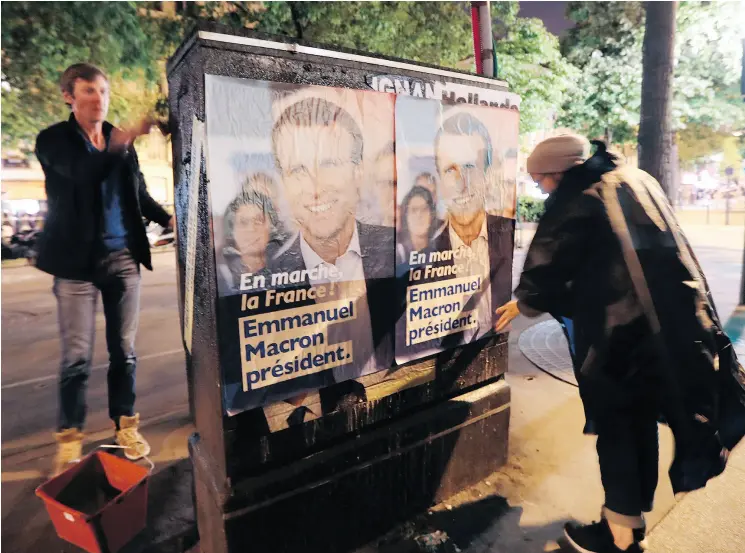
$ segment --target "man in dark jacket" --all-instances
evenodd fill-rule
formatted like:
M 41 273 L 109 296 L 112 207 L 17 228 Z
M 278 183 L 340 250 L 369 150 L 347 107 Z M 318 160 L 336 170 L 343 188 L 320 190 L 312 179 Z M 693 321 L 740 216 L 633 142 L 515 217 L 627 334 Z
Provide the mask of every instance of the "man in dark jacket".
M 564 532 L 577 551 L 596 553 L 641 553 L 645 530 L 643 513 L 651 511 L 658 477 L 658 419 L 669 425 L 675 438 L 675 457 L 669 472 L 674 493 L 696 490 L 724 470 L 728 453 L 745 433 L 745 374 L 719 321 L 706 280 L 659 184 L 651 176 L 633 167 L 621 166 L 599 141 L 597 153 L 584 162 L 589 143 L 578 136 L 562 135 L 540 143 L 527 162 L 528 171 L 550 198 L 528 252 L 515 300 L 498 309 L 497 331 L 504 329 L 519 312 L 532 317 L 544 312 L 571 323 L 572 357 L 586 416 L 586 432 L 597 434 L 597 449 L 605 500 L 600 523 L 583 526 L 567 525 Z
M 134 348 L 140 297 L 140 264 L 152 270 L 149 247 L 142 216 L 167 228 L 173 225 L 172 217 L 149 196 L 132 143 L 137 137 L 147 133 L 151 125 L 145 120 L 132 130 L 120 130 L 105 121 L 109 104 L 109 83 L 103 72 L 89 63 L 71 65 L 63 74 L 60 83 L 63 96 L 72 111 L 69 120 L 50 127 L 38 134 L 35 151 L 45 173 L 48 210 L 44 231 L 38 247 L 37 267 L 55 277 L 53 290 L 57 299 L 62 350 L 59 423 L 56 435 L 58 446 L 53 472 L 58 473 L 81 456 L 86 406 L 85 394 L 93 350 L 97 298 L 101 292 L 106 322 L 106 336 L 110 362 L 108 374 L 109 414 L 114 423 L 116 440 L 131 460 L 149 454 L 150 447 L 138 431 L 139 415 L 134 412 L 136 358 Z

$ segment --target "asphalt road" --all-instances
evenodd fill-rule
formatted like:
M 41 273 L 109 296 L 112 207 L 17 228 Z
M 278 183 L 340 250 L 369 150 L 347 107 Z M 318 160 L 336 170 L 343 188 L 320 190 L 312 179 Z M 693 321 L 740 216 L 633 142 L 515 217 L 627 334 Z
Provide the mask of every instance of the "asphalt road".
M 31 267 L 2 269 L 2 324 L 1 357 L 2 453 L 4 465 L 11 455 L 52 444 L 57 415 L 57 383 L 60 352 L 55 299 L 51 290 L 53 278 Z M 184 357 L 179 325 L 174 251 L 154 254 L 154 272 L 143 270 L 140 323 L 137 339 L 137 409 L 143 418 L 151 421 L 183 416 L 188 410 Z M 92 373 L 89 381 L 87 433 L 113 431 L 107 410 L 106 370 L 108 358 L 106 350 L 103 312 L 99 301 L 96 323 L 96 338 Z

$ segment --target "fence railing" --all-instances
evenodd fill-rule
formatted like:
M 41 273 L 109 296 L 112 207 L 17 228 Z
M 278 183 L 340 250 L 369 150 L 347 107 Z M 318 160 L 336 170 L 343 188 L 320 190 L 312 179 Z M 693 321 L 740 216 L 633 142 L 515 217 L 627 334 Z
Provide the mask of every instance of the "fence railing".
M 730 199 L 719 199 L 704 201 L 693 204 L 678 206 L 676 208 L 676 216 L 683 222 L 690 224 L 723 225 L 745 225 L 745 198 L 739 197 Z

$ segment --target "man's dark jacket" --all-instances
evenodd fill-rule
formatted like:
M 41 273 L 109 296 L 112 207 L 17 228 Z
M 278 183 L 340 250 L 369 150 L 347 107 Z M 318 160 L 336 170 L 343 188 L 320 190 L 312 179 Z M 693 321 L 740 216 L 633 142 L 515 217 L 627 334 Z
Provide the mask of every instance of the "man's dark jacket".
M 648 408 L 669 425 L 675 437 L 675 459 L 669 471 L 674 492 L 695 490 L 723 471 L 728 453 L 745 433 L 745 374 L 717 316 L 707 282 L 659 184 L 649 175 L 633 167 L 617 166 L 613 155 L 606 152 L 604 144 L 598 142 L 599 151 L 583 165 L 568 171 L 550 198 L 527 255 L 519 285 L 515 292 L 522 313 L 533 315 L 543 312 L 573 320 L 574 353 L 573 359 L 589 430 L 599 421 L 628 416 Z
M 152 270 L 149 244 L 142 217 L 167 227 L 171 217 L 149 194 L 133 147 L 122 153 L 90 151 L 85 136 L 72 114 L 68 121 L 58 123 L 42 131 L 37 138 L 35 151 L 45 174 L 45 185 L 48 204 L 48 212 L 43 232 L 39 242 L 36 267 L 57 277 L 78 280 L 92 280 L 96 260 L 101 251 L 102 215 L 101 183 L 104 179 L 118 173 L 124 224 L 128 235 L 128 247 L 137 262 Z M 105 121 L 102 131 L 108 142 L 113 126 Z

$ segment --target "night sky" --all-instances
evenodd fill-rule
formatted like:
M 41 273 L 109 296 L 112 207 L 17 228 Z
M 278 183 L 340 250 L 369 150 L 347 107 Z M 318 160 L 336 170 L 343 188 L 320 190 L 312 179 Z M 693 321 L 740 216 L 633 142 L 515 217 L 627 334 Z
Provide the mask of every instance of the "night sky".
M 551 2 L 545 1 L 521 1 L 519 16 L 537 18 L 543 20 L 544 24 L 549 31 L 558 36 L 564 31 L 572 26 L 573 22 L 565 18 L 565 12 L 568 2 L 562 1 Z

